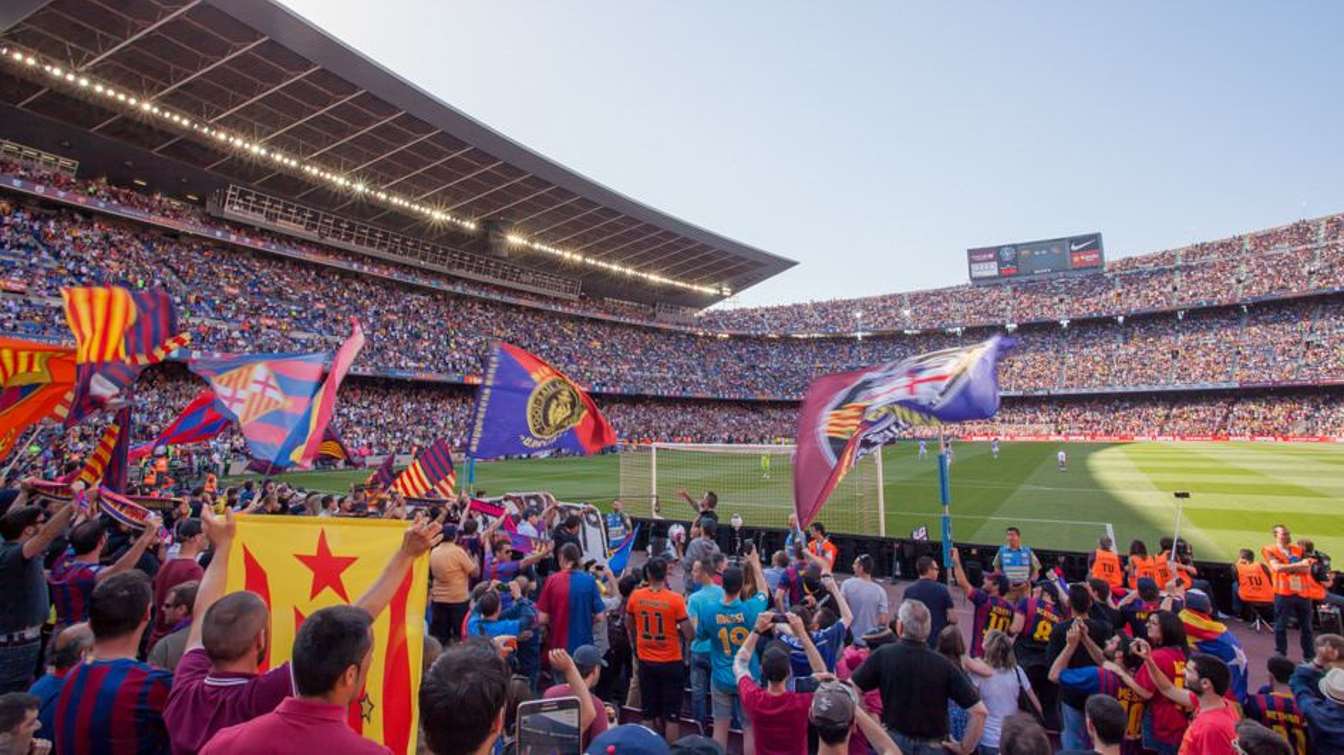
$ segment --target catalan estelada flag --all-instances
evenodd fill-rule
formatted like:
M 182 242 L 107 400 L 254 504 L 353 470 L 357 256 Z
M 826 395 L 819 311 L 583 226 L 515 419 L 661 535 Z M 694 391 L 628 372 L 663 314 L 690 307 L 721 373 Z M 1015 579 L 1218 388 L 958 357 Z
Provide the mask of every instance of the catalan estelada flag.
M 391 487 L 409 498 L 425 497 L 431 491 L 446 499 L 451 499 L 454 495 L 456 476 L 451 457 L 451 447 L 443 438 L 436 440 L 419 454 L 413 463 L 401 472 L 393 481 Z
M 1248 659 L 1236 635 L 1229 631 L 1226 625 L 1203 612 L 1187 608 L 1182 609 L 1178 614 L 1184 625 L 1189 646 L 1192 651 L 1214 655 L 1227 664 L 1231 673 L 1231 691 L 1237 695 L 1236 699 L 1244 700 L 1248 691 Z
M 69 347 L 10 338 L 0 338 L 0 459 L 9 454 L 24 430 L 44 418 L 55 415 L 58 409 L 67 404 L 75 385 L 76 375 L 75 350 Z
M 339 462 L 343 462 L 352 467 L 360 467 L 364 466 L 362 458 L 352 455 L 335 429 L 328 425 L 325 431 L 323 439 L 318 448 L 318 457 L 330 459 Z
M 609 422 L 601 415 L 591 397 L 575 382 L 539 358 L 515 346 L 500 342 L 496 345 L 477 397 L 470 447 L 471 456 L 480 460 L 512 455 L 524 455 L 560 450 L 589 455 L 616 443 L 616 434 Z
M 76 384 L 68 406 L 63 408 L 66 424 L 73 424 L 121 394 L 135 381 L 143 367 L 161 361 L 174 351 L 190 342 L 189 334 L 179 331 L 173 303 L 167 292 L 159 289 L 133 291 L 119 286 L 65 288 L 61 290 L 66 318 L 76 341 Z
M 274 516 L 242 516 L 237 519 L 237 535 L 230 555 L 227 591 L 248 590 L 260 596 L 271 610 L 271 643 L 262 668 L 269 668 L 289 660 L 294 638 L 304 619 L 321 608 L 353 602 L 372 585 L 403 540 L 405 521 Z M 428 577 L 428 558 L 420 557 L 401 584 L 388 608 L 375 618 L 372 660 L 363 691 L 348 711 L 347 722 L 357 732 L 401 755 L 414 752 Z
M 127 481 L 129 442 L 131 427 L 130 409 L 128 405 L 117 412 L 113 422 L 108 424 L 94 449 L 85 460 L 83 466 L 60 481 L 67 483 L 82 482 L 90 489 L 100 483 L 105 487 L 117 493 L 124 493 Z

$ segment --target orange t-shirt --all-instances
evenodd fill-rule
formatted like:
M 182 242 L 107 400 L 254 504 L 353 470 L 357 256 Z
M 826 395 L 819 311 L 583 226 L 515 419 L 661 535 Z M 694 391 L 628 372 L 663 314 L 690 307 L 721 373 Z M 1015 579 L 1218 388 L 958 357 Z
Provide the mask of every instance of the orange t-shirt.
M 646 587 L 635 590 L 627 601 L 627 611 L 633 624 L 636 642 L 636 650 L 639 660 L 652 663 L 680 662 L 683 658 L 678 623 L 688 620 L 685 599 L 679 594 L 666 588 L 655 589 Z

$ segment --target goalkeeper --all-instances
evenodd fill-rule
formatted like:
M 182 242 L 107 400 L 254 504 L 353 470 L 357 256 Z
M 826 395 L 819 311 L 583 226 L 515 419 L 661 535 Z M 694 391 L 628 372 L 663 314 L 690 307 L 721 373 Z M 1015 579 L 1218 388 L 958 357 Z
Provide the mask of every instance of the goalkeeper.
M 762 476 L 762 480 L 770 480 L 770 458 L 769 454 L 761 454 L 760 459 L 760 464 Z

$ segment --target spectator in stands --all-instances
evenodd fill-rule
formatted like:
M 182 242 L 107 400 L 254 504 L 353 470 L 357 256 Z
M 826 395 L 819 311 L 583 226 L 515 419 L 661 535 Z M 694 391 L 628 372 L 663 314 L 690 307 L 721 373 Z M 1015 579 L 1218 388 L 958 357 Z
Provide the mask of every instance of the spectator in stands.
M 802 620 L 795 614 L 776 614 L 768 611 L 759 614 L 754 627 L 734 659 L 733 666 L 743 711 L 753 727 L 758 753 L 770 753 L 780 755 L 805 755 L 807 748 L 807 717 L 812 701 L 812 693 L 791 691 L 785 686 L 791 671 L 789 651 L 777 645 L 768 646 L 760 663 L 762 677 L 766 684 L 764 689 L 753 680 L 750 667 L 760 638 L 772 636 L 774 616 L 782 615 L 799 638 L 806 654 L 811 674 L 825 674 L 826 668 L 810 639 Z
M 1131 652 L 1144 662 L 1135 679 L 1141 688 L 1152 694 L 1149 704 L 1151 726 L 1144 725 L 1144 747 L 1160 752 L 1174 752 L 1178 749 L 1188 724 L 1187 710 L 1193 707 L 1192 702 L 1181 703 L 1161 693 L 1163 683 L 1180 678 L 1181 668 L 1187 665 L 1187 641 L 1184 626 L 1177 614 L 1164 610 L 1149 616 L 1146 640 L 1136 639 L 1131 646 Z
M 867 554 L 859 554 L 852 563 L 853 577 L 842 584 L 840 592 L 853 613 L 853 622 L 850 628 L 856 644 L 863 645 L 862 637 L 875 627 L 885 627 L 890 619 L 890 614 L 886 589 L 872 580 L 874 564 L 872 556 Z
M 1311 745 L 1319 752 L 1344 751 L 1344 638 L 1334 634 L 1321 636 L 1316 643 L 1313 661 L 1297 667 L 1290 679 L 1290 686 L 1299 708 L 1306 717 Z
M 549 655 L 550 665 L 554 673 L 566 682 L 550 686 L 542 696 L 547 699 L 574 696 L 580 699 L 580 730 L 583 734 L 582 741 L 585 745 L 607 730 L 608 724 L 604 705 L 593 691 L 605 664 L 600 652 L 594 645 L 581 645 L 576 650 L 572 658 L 562 649 L 553 649 Z
M 460 639 L 462 627 L 470 608 L 469 593 L 469 581 L 480 574 L 480 565 L 458 542 L 458 526 L 450 523 L 443 526 L 443 540 L 430 554 L 430 569 L 432 583 L 430 596 L 431 604 L 431 618 L 430 633 L 445 646 Z
M 917 580 L 906 588 L 903 598 L 916 600 L 925 605 L 931 616 L 931 633 L 927 641 L 930 648 L 934 647 L 945 625 L 956 623 L 957 618 L 954 610 L 954 605 L 949 589 L 939 580 L 939 568 L 937 563 L 931 556 L 919 556 L 916 562 Z
M 1215 656 L 1202 653 L 1195 653 L 1190 656 L 1184 672 L 1184 689 L 1159 674 L 1154 675 L 1160 692 L 1176 705 L 1195 708 L 1195 715 L 1182 737 L 1181 752 L 1196 752 L 1214 755 L 1236 755 L 1232 743 L 1236 736 L 1235 726 L 1239 716 L 1237 709 L 1224 696 L 1230 688 L 1231 676 L 1227 665 Z
M 635 590 L 626 602 L 627 632 L 638 663 L 638 679 L 645 722 L 669 740 L 677 740 L 686 668 L 682 652 L 683 639 L 692 640 L 693 631 L 685 600 L 681 595 L 666 588 L 667 564 L 662 558 L 654 557 L 645 564 L 644 571 L 647 586 Z
M 559 648 L 565 649 L 572 654 L 579 646 L 593 644 L 593 623 L 605 610 L 596 580 L 580 567 L 581 551 L 573 542 L 562 545 L 557 552 L 560 571 L 549 576 L 544 584 L 537 603 L 538 623 L 547 628 L 544 647 L 547 651 Z
M 852 681 L 861 690 L 881 689 L 883 722 L 902 753 L 909 755 L 941 755 L 948 732 L 947 704 L 950 699 L 971 714 L 965 736 L 957 745 L 961 752 L 973 752 L 980 740 L 988 712 L 975 689 L 960 670 L 949 661 L 927 647 L 930 619 L 928 609 L 918 601 L 905 599 L 898 610 L 897 629 L 901 641 L 884 645 L 874 652 L 853 674 Z M 920 684 L 910 684 L 910 679 L 920 679 Z
M 706 633 L 699 632 L 698 625 L 699 618 L 707 608 L 723 602 L 723 588 L 714 583 L 715 567 L 712 558 L 695 561 L 692 567 L 692 584 L 697 587 L 687 600 L 687 610 L 693 634 L 693 638 L 690 644 L 690 665 L 691 717 L 705 728 L 709 725 L 710 678 L 712 671 L 711 651 L 714 640 Z
M 228 580 L 228 564 L 237 529 L 232 511 L 219 516 L 203 508 L 201 521 L 214 553 L 198 588 L 185 650 L 172 677 L 172 689 L 164 715 L 175 752 L 198 752 L 218 730 L 245 722 L 274 710 L 284 698 L 294 693 L 289 663 L 280 664 L 261 674 L 259 668 L 268 651 L 270 638 L 268 608 L 256 594 L 245 591 L 223 594 Z M 415 559 L 428 552 L 442 538 L 440 527 L 431 521 L 417 521 L 408 528 L 401 547 L 391 558 L 373 585 L 353 604 L 376 618 L 386 607 Z
M 1039 698 L 1043 712 L 1043 720 L 1048 728 L 1058 729 L 1057 698 L 1057 686 L 1047 677 L 1050 664 L 1048 659 L 1049 641 L 1055 627 L 1063 621 L 1060 608 L 1057 587 L 1053 582 L 1043 580 L 1034 587 L 1029 595 L 1017 603 L 1009 635 L 1014 637 L 1014 653 L 1033 691 Z
M 68 503 L 48 516 L 42 508 L 26 505 L 27 485 L 0 518 L 0 693 L 27 690 L 37 669 L 41 648 L 41 630 L 50 609 L 49 592 L 41 558 L 53 541 L 63 533 L 74 511 Z
M 87 660 L 92 649 L 94 636 L 87 622 L 69 626 L 56 636 L 49 654 L 49 671 L 35 682 L 28 692 L 39 699 L 39 719 L 41 726 L 37 736 L 48 741 L 55 741 L 54 722 L 56 705 L 64 685 L 66 677 L 73 668 Z
M 733 665 L 737 653 L 755 625 L 757 617 L 767 608 L 765 593 L 748 596 L 742 594 L 746 578 L 744 568 L 753 572 L 755 584 L 762 585 L 758 552 L 754 551 L 743 560 L 744 567 L 730 566 L 723 572 L 723 598 L 716 604 L 703 605 L 696 621 L 696 637 L 710 640 L 711 680 L 711 699 L 715 741 L 727 749 L 729 725 L 735 721 L 741 725 L 745 750 L 750 751 L 754 748 L 754 736 L 750 720 L 743 717 Z M 754 656 L 751 670 L 754 678 L 760 671 Z
M 171 671 L 175 670 L 186 649 L 199 582 L 192 580 L 179 583 L 170 588 L 160 607 L 160 614 L 168 625 L 168 631 L 152 645 L 147 660 L 150 664 Z
M 274 710 L 237 725 L 221 729 L 201 751 L 202 755 L 223 755 L 236 752 L 305 753 L 313 752 L 387 754 L 392 750 L 353 732 L 346 721 L 350 704 L 361 697 L 371 660 L 374 642 L 371 616 L 362 608 L 355 606 L 333 606 L 318 610 L 306 618 L 295 637 L 291 663 L 295 695 L 282 701 Z
M 96 583 L 113 575 L 135 568 L 149 547 L 157 543 L 157 534 L 160 521 L 157 515 L 151 514 L 151 519 L 127 549 L 110 564 L 103 564 L 102 560 L 109 541 L 107 526 L 102 518 L 95 519 L 78 524 L 69 533 L 70 552 L 59 560 L 52 569 L 48 578 L 58 628 L 88 619 L 90 597 Z
M 150 636 L 151 647 L 162 637 L 172 631 L 174 624 L 181 620 L 183 616 L 172 616 L 162 608 L 166 603 L 170 592 L 175 586 L 187 582 L 199 582 L 204 572 L 198 561 L 207 544 L 203 528 L 199 519 L 188 518 L 180 521 L 174 527 L 174 538 L 178 548 L 176 556 L 166 561 L 154 577 L 155 605 L 162 607 Z M 190 616 L 190 606 L 185 606 L 185 616 Z
M 698 528 L 692 527 L 699 533 L 686 545 L 681 564 L 685 582 L 685 591 L 689 594 L 693 591 L 695 583 L 692 577 L 692 570 L 695 562 L 707 559 L 712 560 L 720 551 L 716 541 L 717 533 L 717 520 L 708 518 L 701 518 Z
M 1051 747 L 1049 738 L 1042 726 L 1032 717 L 1024 713 L 1020 713 L 1008 717 L 1004 721 L 1000 747 L 998 751 L 999 755 L 1044 755 L 1050 752 Z
M 51 749 L 51 741 L 39 735 L 39 699 L 33 695 L 21 692 L 11 692 L 0 695 L 0 752 L 18 755 L 47 755 Z
M 1295 666 L 1287 657 L 1275 655 L 1268 658 L 1266 665 L 1271 681 L 1254 694 L 1248 696 L 1243 707 L 1246 717 L 1283 732 L 1297 755 L 1306 755 L 1311 752 L 1308 726 L 1305 716 L 1294 699 L 1290 683 Z
M 91 595 L 88 621 L 95 639 L 88 661 L 68 673 L 56 706 L 54 718 L 55 750 L 58 755 L 99 751 L 122 755 L 167 751 L 168 736 L 163 715 L 172 682 L 171 673 L 135 660 L 152 612 L 152 590 L 148 576 L 134 569 L 99 580 Z
M 800 617 L 810 636 L 812 642 L 822 659 L 826 671 L 833 673 L 847 633 L 853 623 L 852 610 L 829 568 L 825 566 L 820 575 L 820 584 L 834 602 L 835 612 L 826 606 L 813 607 L 805 603 L 795 604 L 789 612 Z M 800 638 L 777 627 L 779 639 L 789 650 L 794 673 L 800 677 L 808 674 L 809 663 Z M 820 570 L 825 562 L 822 556 L 807 554 Z
M 972 639 L 971 652 L 972 657 L 981 657 L 983 653 L 983 639 L 991 629 L 1011 626 L 1015 607 L 1006 599 L 1010 589 L 1010 581 L 1005 575 L 997 573 L 984 573 L 982 581 L 982 588 L 978 589 L 972 585 L 962 566 L 958 549 L 952 548 L 953 575 L 975 609 L 971 634 Z M 1081 713 L 1078 721 L 1081 728 Z
M 1285 738 L 1258 722 L 1250 719 L 1242 719 L 1236 726 L 1237 737 L 1234 741 L 1234 747 L 1238 752 L 1247 755 L 1299 755 Z
M 1074 622 L 1084 622 L 1087 634 L 1098 647 L 1104 645 L 1114 629 L 1104 621 L 1090 615 L 1093 601 L 1089 588 L 1080 584 L 1072 584 L 1068 591 L 1069 619 L 1056 624 L 1051 632 L 1047 656 L 1052 665 L 1066 647 L 1070 628 Z M 1084 711 L 1087 695 L 1064 687 L 1059 694 L 1062 729 L 1061 734 L 1061 744 L 1066 749 L 1086 749 L 1088 745 Z M 1068 668 L 1078 668 L 1089 664 L 1089 659 L 1074 654 Z
M 1059 755 L 1085 755 L 1089 753 L 1096 753 L 1100 755 L 1120 755 L 1128 723 L 1126 711 L 1120 703 L 1112 697 L 1102 694 L 1093 694 L 1086 699 L 1085 712 L 1088 735 L 1093 744 L 1092 750 L 1062 750 Z
M 434 755 L 486 755 L 492 752 L 495 742 L 502 735 L 510 677 L 509 670 L 493 644 L 476 638 L 468 638 L 461 643 L 445 649 L 422 678 L 418 699 L 425 746 Z

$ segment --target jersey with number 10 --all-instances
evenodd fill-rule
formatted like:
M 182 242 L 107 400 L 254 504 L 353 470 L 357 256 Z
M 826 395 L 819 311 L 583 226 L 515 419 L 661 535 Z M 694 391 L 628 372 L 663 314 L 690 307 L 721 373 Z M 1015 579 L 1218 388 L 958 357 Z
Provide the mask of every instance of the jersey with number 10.
M 637 657 L 642 661 L 653 663 L 677 662 L 683 660 L 678 624 L 688 619 L 685 600 L 681 595 L 665 588 L 654 589 L 646 587 L 635 590 L 627 601 L 627 611 L 635 633 Z
M 719 690 L 729 692 L 736 690 L 736 682 L 732 668 L 734 658 L 738 650 L 746 641 L 753 629 L 758 616 L 767 606 L 766 595 L 760 593 L 746 601 L 739 599 L 725 605 L 722 601 L 702 606 L 697 619 L 697 639 L 709 639 L 713 685 Z M 754 654 L 751 661 L 751 671 L 753 678 L 759 678 L 759 664 Z
M 973 589 L 969 599 L 975 607 L 972 634 L 972 643 L 971 656 L 976 658 L 983 656 L 983 640 L 989 631 L 996 630 L 1008 632 L 1013 621 L 1014 607 L 1002 597 L 992 596 L 980 589 Z

